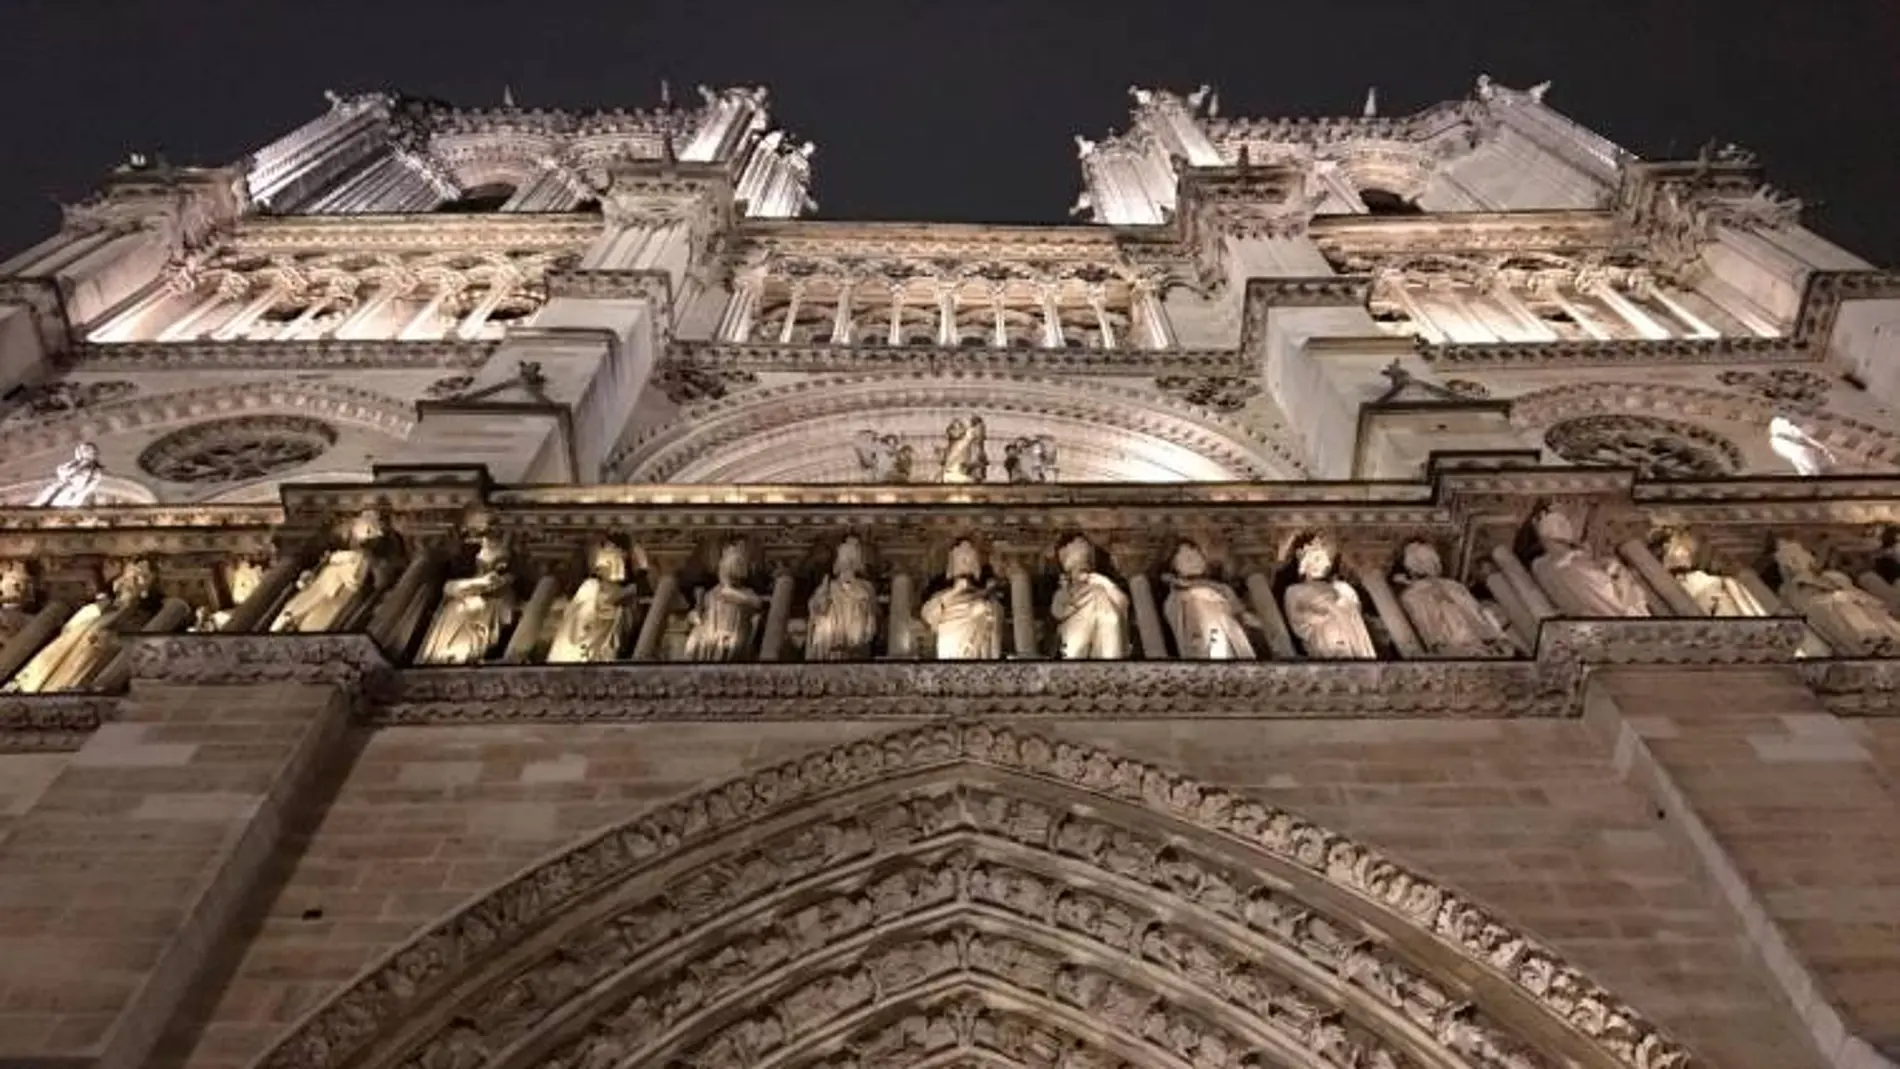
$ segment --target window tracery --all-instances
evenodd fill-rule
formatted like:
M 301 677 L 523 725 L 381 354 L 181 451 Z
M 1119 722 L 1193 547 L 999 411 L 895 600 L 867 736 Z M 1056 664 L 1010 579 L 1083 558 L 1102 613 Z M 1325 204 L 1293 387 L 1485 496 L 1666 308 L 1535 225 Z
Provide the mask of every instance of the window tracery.
M 285 473 L 320 458 L 335 444 L 339 435 L 329 423 L 305 417 L 280 415 L 234 417 L 197 424 L 166 435 L 151 444 L 139 455 L 137 463 L 142 470 L 165 481 L 184 484 L 220 484 L 242 482 Z
M 1717 478 L 1733 474 L 1743 466 L 1740 449 L 1728 439 L 1693 424 L 1639 414 L 1610 414 L 1578 417 L 1557 423 L 1545 432 L 1545 445 L 1566 461 L 1576 464 L 1632 467 L 1645 479 L 1684 479 Z

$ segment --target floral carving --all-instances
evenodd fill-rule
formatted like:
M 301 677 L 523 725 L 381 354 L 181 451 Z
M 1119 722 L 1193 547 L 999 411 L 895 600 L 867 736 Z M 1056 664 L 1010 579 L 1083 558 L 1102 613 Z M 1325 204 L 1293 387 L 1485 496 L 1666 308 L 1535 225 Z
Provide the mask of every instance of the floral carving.
M 1632 467 L 1645 479 L 1684 479 L 1717 478 L 1736 472 L 1742 465 L 1740 450 L 1729 440 L 1692 424 L 1650 416 L 1630 414 L 1580 416 L 1557 424 L 1546 430 L 1545 441 L 1548 448 L 1570 463 Z
M 247 481 L 287 472 L 322 457 L 337 440 L 337 432 L 329 423 L 305 417 L 278 415 L 236 417 L 197 424 L 166 435 L 147 447 L 138 458 L 140 469 L 169 482 L 191 484 L 215 484 Z
M 1764 371 L 1730 370 L 1719 373 L 1717 379 L 1723 385 L 1749 393 L 1779 406 L 1810 407 L 1824 404 L 1832 385 L 1826 377 L 1808 370 L 1796 368 L 1777 368 Z
M 707 400 L 724 398 L 730 393 L 759 383 L 758 375 L 750 370 L 735 368 L 701 367 L 670 361 L 663 364 L 654 376 L 655 385 L 675 404 L 687 404 Z
M 1199 377 L 1165 376 L 1155 379 L 1156 388 L 1169 395 L 1185 402 L 1223 412 L 1237 412 L 1263 391 L 1261 385 L 1252 379 L 1236 377 Z

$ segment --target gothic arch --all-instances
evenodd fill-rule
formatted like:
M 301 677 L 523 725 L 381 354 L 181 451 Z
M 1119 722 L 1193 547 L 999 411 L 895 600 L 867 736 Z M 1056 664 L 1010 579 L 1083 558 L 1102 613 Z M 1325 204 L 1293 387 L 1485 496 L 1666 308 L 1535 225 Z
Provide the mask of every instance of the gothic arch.
M 1241 481 L 1303 478 L 1307 474 L 1297 449 L 1257 434 L 1229 417 L 1155 393 L 1106 384 L 1021 376 L 922 373 L 813 378 L 785 386 L 744 392 L 683 408 L 674 419 L 637 439 L 610 462 L 609 469 L 631 482 L 772 482 L 853 481 L 860 477 L 850 451 L 853 434 L 866 428 L 898 433 L 919 443 L 919 478 L 931 462 L 927 446 L 940 439 L 948 419 L 979 413 L 992 423 L 992 463 L 1001 464 L 1003 442 L 1018 432 L 1056 433 L 1063 479 L 1070 481 Z
M 168 427 L 244 414 L 272 412 L 302 414 L 374 431 L 398 439 L 406 438 L 415 425 L 413 405 L 390 396 L 337 383 L 274 380 L 245 382 L 136 396 L 33 422 L 0 434 L 0 456 L 10 461 L 43 453 L 70 449 L 78 443 L 145 428 Z
M 1596 382 L 1555 386 L 1511 398 L 1513 425 L 1539 433 L 1565 420 L 1607 413 L 1635 413 L 1679 419 L 1733 424 L 1756 429 L 1753 438 L 1765 441 L 1767 422 L 1780 411 L 1766 400 L 1706 387 L 1664 383 Z M 1869 465 L 1880 468 L 1900 467 L 1900 436 L 1860 422 L 1811 409 L 1801 409 L 1797 419 L 1809 433 L 1846 456 L 1862 458 Z M 1744 448 L 1758 442 L 1743 442 Z
M 1547 950 L 1451 892 L 1297 816 L 1104 752 L 984 724 L 934 724 L 810 755 L 671 804 L 537 865 L 410 941 L 302 1021 L 257 1063 L 258 1069 L 754 1066 L 868 1069 L 920 1065 L 1421 1069 L 1680 1069 L 1689 1053 Z

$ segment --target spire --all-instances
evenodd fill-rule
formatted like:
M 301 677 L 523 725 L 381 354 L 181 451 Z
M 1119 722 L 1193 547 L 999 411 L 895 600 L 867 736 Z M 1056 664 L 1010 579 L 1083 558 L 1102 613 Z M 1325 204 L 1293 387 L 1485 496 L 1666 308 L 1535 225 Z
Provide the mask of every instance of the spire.
M 1377 87 L 1368 87 L 1365 98 L 1362 111 L 1363 117 L 1368 118 L 1376 117 L 1378 113 L 1377 96 Z
M 516 107 L 516 102 L 510 85 L 504 84 L 502 95 L 502 106 L 506 108 L 512 108 Z

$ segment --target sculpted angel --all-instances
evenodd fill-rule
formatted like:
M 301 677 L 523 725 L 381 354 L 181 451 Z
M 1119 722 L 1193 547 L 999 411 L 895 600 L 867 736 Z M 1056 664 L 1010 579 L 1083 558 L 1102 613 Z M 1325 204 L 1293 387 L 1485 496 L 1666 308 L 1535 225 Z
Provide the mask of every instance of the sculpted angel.
M 806 659 L 816 661 L 861 658 L 869 655 L 877 630 L 877 598 L 874 586 L 859 574 L 864 568 L 863 547 L 855 536 L 844 539 L 835 552 L 832 573 L 822 581 L 808 603 L 809 630 L 806 648 Z
M 1302 579 L 1287 590 L 1284 599 L 1287 622 L 1309 656 L 1316 659 L 1372 659 L 1378 655 L 1364 618 L 1360 598 L 1352 586 L 1334 574 L 1332 550 L 1322 538 L 1312 538 L 1298 552 L 1298 573 Z
M 648 565 L 644 550 L 637 545 L 626 555 L 614 543 L 603 540 L 594 546 L 590 555 L 590 573 L 566 605 L 545 659 L 547 663 L 587 663 L 617 660 L 632 632 L 637 589 L 629 580 L 629 556 L 634 571 L 647 571 Z
M 1247 609 L 1232 587 L 1209 576 L 1207 559 L 1196 545 L 1185 541 L 1178 546 L 1171 560 L 1172 572 L 1162 578 L 1171 589 L 1163 605 L 1163 612 L 1183 659 L 1255 659 L 1256 652 L 1246 630 L 1249 625 L 1259 626 L 1259 618 Z

